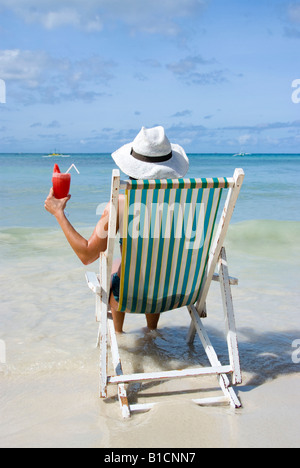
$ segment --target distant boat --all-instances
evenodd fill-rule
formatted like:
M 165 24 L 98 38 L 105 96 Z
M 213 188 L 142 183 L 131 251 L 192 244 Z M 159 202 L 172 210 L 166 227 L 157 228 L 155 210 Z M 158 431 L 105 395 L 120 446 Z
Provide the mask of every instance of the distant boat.
M 233 157 L 242 157 L 247 156 L 252 154 L 248 153 L 237 153 L 239 154 L 234 154 Z
M 56 157 L 69 158 L 70 156 L 71 155 L 66 155 L 59 153 L 54 152 L 54 153 L 43 156 L 45 158 L 58 158 Z

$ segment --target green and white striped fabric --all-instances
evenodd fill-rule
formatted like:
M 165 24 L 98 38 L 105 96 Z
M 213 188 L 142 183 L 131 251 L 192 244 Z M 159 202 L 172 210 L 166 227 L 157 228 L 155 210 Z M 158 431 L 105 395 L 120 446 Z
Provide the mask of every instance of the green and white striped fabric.
M 129 181 L 125 193 L 125 210 L 123 224 L 123 246 L 119 310 L 123 312 L 138 313 L 160 313 L 195 303 L 198 299 L 200 290 L 203 282 L 220 201 L 223 189 L 231 185 L 225 177 L 220 179 L 201 179 L 153 181 Z

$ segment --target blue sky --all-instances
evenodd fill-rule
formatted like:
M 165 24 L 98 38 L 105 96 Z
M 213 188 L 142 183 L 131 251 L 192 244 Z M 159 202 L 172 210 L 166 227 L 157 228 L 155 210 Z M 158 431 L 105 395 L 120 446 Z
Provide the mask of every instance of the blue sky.
M 300 105 L 292 102 L 292 82 L 300 77 L 299 59 L 300 53 L 300 1 L 276 0 L 110 0 L 0 0 L 0 78 L 6 82 L 6 104 L 0 104 L 0 152 L 49 152 L 56 149 L 62 152 L 110 152 L 133 139 L 142 126 L 150 127 L 157 124 L 165 126 L 170 139 L 184 146 L 188 152 L 300 152 Z

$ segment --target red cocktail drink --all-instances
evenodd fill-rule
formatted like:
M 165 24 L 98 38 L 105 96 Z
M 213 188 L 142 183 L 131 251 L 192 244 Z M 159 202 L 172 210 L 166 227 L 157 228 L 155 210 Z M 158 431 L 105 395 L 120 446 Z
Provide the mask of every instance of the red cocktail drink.
M 54 168 L 54 170 L 52 179 L 54 194 L 55 198 L 60 199 L 66 198 L 69 194 L 71 182 L 71 174 L 67 173 L 61 173 L 59 168 L 57 164 L 56 164 Z

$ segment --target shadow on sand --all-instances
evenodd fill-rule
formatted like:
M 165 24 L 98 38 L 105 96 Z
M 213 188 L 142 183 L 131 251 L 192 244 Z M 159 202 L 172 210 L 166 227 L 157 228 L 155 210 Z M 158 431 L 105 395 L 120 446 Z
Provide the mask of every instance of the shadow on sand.
M 155 370 L 167 371 L 168 370 L 189 368 L 195 366 L 209 366 L 205 352 L 197 336 L 193 345 L 189 346 L 186 342 L 188 328 L 175 326 L 173 327 L 165 327 L 155 332 L 144 332 L 142 337 L 140 333 L 133 342 L 125 335 L 121 338 L 120 349 L 120 354 L 126 353 L 126 361 L 131 360 L 132 373 L 144 373 L 150 361 Z M 293 363 L 292 356 L 293 351 L 292 344 L 295 339 L 300 336 L 300 331 L 288 330 L 283 333 L 277 332 L 260 333 L 250 328 L 243 328 L 238 331 L 240 357 L 242 372 L 247 374 L 247 384 L 236 387 L 238 391 L 243 392 L 250 391 L 254 388 L 262 385 L 267 381 L 286 375 L 297 374 L 300 370 L 300 365 Z M 222 364 L 228 364 L 228 352 L 224 334 L 212 327 L 207 327 L 207 331 L 214 347 Z M 140 391 L 158 386 L 160 383 L 156 381 L 140 384 L 131 384 L 127 390 L 130 398 L 135 400 Z M 126 373 L 126 363 L 125 361 L 124 373 Z M 107 403 L 113 400 L 108 399 Z

